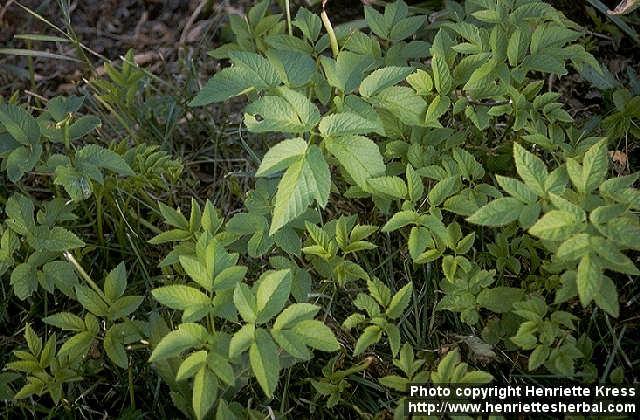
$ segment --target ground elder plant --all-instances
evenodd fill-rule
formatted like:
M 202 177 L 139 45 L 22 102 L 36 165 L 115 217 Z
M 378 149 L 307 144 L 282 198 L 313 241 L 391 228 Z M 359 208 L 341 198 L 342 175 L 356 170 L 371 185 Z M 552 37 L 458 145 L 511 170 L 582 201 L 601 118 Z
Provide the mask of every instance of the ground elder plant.
M 380 7 L 364 6 L 363 19 L 336 25 L 329 13 L 286 7 L 282 14 L 266 0 L 227 20 L 232 40 L 207 54 L 224 64 L 188 101 L 189 113 L 202 113 L 231 100 L 242 103 L 242 125 L 254 150 L 263 150 L 254 169 L 252 187 L 231 213 L 228 205 L 205 197 L 160 202 L 158 195 L 180 183 L 184 164 L 162 146 L 130 138 L 105 143 L 100 118 L 84 112 L 82 97 L 55 97 L 40 108 L 19 103 L 16 98 L 0 103 L 0 123 L 3 221 L 0 227 L 0 272 L 8 305 L 33 307 L 11 334 L 23 334 L 0 375 L 0 393 L 17 412 L 74 413 L 84 385 L 110 374 L 131 411 L 150 394 L 161 395 L 162 414 L 197 418 L 336 417 L 348 412 L 366 417 L 403 416 L 408 383 L 485 383 L 535 376 L 544 383 L 636 380 L 637 362 L 605 343 L 599 332 L 617 323 L 624 305 L 631 306 L 635 298 L 625 291 L 637 280 L 640 237 L 638 173 L 615 174 L 610 157 L 620 138 L 637 139 L 638 97 L 624 87 L 609 93 L 614 106 L 600 124 L 585 125 L 548 81 L 574 73 L 606 74 L 582 42 L 588 32 L 547 3 L 535 0 L 449 2 L 437 17 L 417 13 L 401 0 Z M 144 88 L 145 74 L 131 63 L 131 52 L 121 69 L 108 65 L 108 77 L 92 84 L 100 104 L 117 114 L 127 133 L 140 114 L 135 93 Z M 154 392 L 138 384 L 134 376 L 142 373 L 154 376 Z

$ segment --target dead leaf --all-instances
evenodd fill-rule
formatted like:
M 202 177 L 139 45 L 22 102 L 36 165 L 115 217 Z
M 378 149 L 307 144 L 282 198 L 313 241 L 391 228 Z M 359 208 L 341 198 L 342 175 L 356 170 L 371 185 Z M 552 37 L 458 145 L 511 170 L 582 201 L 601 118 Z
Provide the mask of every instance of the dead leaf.
M 470 353 L 474 359 L 484 362 L 488 362 L 492 360 L 496 357 L 496 353 L 492 350 L 492 346 L 484 341 L 480 338 L 475 336 L 468 336 L 463 339 L 464 343 L 469 347 Z
M 613 162 L 615 170 L 620 174 L 624 172 L 628 167 L 628 157 L 626 153 L 621 151 L 615 150 L 617 151 L 609 151 L 609 155 Z
M 640 6 L 640 0 L 622 0 L 615 9 L 606 12 L 611 15 L 621 15 L 628 14 Z

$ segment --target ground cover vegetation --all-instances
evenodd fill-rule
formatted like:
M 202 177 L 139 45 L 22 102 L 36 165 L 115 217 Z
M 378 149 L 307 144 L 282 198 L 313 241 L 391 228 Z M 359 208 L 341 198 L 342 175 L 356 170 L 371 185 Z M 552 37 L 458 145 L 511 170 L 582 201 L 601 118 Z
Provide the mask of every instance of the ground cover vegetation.
M 397 1 L 355 6 L 359 17 L 346 19 L 331 13 L 331 5 L 272 4 L 265 0 L 249 4 L 242 13 L 223 13 L 211 5 L 218 31 L 214 49 L 209 42 L 201 61 L 216 66 L 203 81 L 198 61 L 188 56 L 180 86 L 137 65 L 133 51 L 95 71 L 94 52 L 73 32 L 68 4 L 60 2 L 65 27 L 57 27 L 40 11 L 21 6 L 43 29 L 41 34 L 16 35 L 31 48 L 3 48 L 1 53 L 24 58 L 27 88 L 13 90 L 0 101 L 0 345 L 0 410 L 6 417 L 99 417 L 287 418 L 299 415 L 321 418 L 402 418 L 407 383 L 634 382 L 638 380 L 640 208 L 636 150 L 640 136 L 640 83 L 632 66 L 614 75 L 600 55 L 597 39 L 638 54 L 637 18 L 598 14 L 598 1 L 579 24 L 559 7 L 537 0 L 439 2 L 434 10 Z M 73 94 L 45 97 L 35 92 L 34 59 L 85 61 L 89 74 Z M 598 113 L 576 105 L 565 79 L 591 90 Z M 62 56 L 33 45 L 66 42 L 78 55 Z M 628 14 L 636 3 L 629 2 L 615 11 Z

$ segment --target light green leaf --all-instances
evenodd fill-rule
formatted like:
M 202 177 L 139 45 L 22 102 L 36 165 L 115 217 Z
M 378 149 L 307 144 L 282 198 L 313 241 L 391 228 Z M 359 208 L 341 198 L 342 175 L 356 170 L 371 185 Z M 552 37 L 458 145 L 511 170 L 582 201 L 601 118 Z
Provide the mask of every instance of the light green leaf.
M 120 297 L 124 294 L 125 289 L 127 285 L 127 275 L 125 266 L 124 262 L 120 262 L 105 278 L 104 287 L 105 296 L 108 300 L 113 301 Z
M 430 75 L 425 71 L 419 68 L 416 72 L 408 76 L 406 80 L 414 89 L 418 95 L 424 96 L 429 94 L 433 88 L 433 83 Z
M 8 133 L 20 144 L 33 146 L 37 144 L 41 135 L 39 126 L 35 118 L 22 108 L 12 104 L 4 103 L 0 105 L 0 122 Z
M 320 119 L 320 115 L 316 105 L 311 102 L 307 97 L 289 88 L 282 87 L 277 90 L 279 96 L 263 96 L 258 99 L 245 108 L 245 113 L 244 120 L 250 132 L 272 132 L 270 131 L 282 132 L 299 133 L 309 131 L 319 123 Z M 260 117 L 259 121 L 256 117 Z
M 508 312 L 513 308 L 513 304 L 522 300 L 524 296 L 524 292 L 521 288 L 505 287 L 501 286 L 490 289 L 487 288 L 483 289 L 477 297 L 477 302 L 480 306 L 488 309 L 496 313 L 503 313 Z
M 601 289 L 602 279 L 601 269 L 594 259 L 591 255 L 586 255 L 581 260 L 578 266 L 577 279 L 578 294 L 581 304 L 585 307 L 594 299 L 595 295 L 599 293 Z
M 177 372 L 176 377 L 176 381 L 182 381 L 190 378 L 194 376 L 199 369 L 206 363 L 208 351 L 202 350 L 191 353 L 188 357 L 186 357 L 180 365 Z
M 255 328 L 254 324 L 244 324 L 242 328 L 235 333 L 232 337 L 229 344 L 229 358 L 236 358 L 241 354 L 248 349 L 255 340 Z
M 23 300 L 30 296 L 37 289 L 38 285 L 36 274 L 36 266 L 27 262 L 18 265 L 13 270 L 10 277 L 10 284 L 12 285 L 14 294 L 20 299 Z
M 385 174 L 386 168 L 378 147 L 375 143 L 366 137 L 356 136 L 345 136 L 347 137 L 330 138 L 325 141 L 325 145 L 327 149 L 341 164 L 349 175 L 362 190 L 369 191 L 370 189 L 367 181 L 372 178 L 376 178 Z
M 273 271 L 263 274 L 259 280 L 256 295 L 256 303 L 257 315 L 256 324 L 265 323 L 281 311 L 288 299 L 291 288 L 291 269 L 285 269 L 283 270 Z
M 381 337 L 382 331 L 379 326 L 373 325 L 369 325 L 363 332 L 358 339 L 355 347 L 353 355 L 354 357 L 362 353 L 370 346 L 378 342 Z
M 217 397 L 218 385 L 216 377 L 207 366 L 202 366 L 196 374 L 194 378 L 193 385 L 192 406 L 197 419 L 199 420 L 203 419 L 212 407 L 215 402 Z
M 529 229 L 529 233 L 542 239 L 554 241 L 563 241 L 570 237 L 572 234 L 580 232 L 584 226 L 574 217 L 576 216 L 565 211 L 553 210 L 544 215 L 543 217 L 536 222 L 536 224 Z
M 447 198 L 456 193 L 459 189 L 460 185 L 459 176 L 451 176 L 441 180 L 431 189 L 427 195 L 429 201 L 432 206 L 438 206 Z
M 326 204 L 330 193 L 331 179 L 329 168 L 319 148 L 312 144 L 304 157 L 290 165 L 279 184 L 275 199 L 275 206 L 269 234 L 272 235 L 295 218 L 302 214 L 314 200 L 323 208 Z
M 396 319 L 400 317 L 410 303 L 413 291 L 413 283 L 408 283 L 395 294 L 391 300 L 385 312 L 387 317 L 391 319 Z
M 265 394 L 270 398 L 272 398 L 278 383 L 280 368 L 279 357 L 277 347 L 268 333 L 265 330 L 259 329 L 255 332 L 256 338 L 255 342 L 249 347 L 249 358 L 252 371 Z
M 256 300 L 255 296 L 249 287 L 244 283 L 238 283 L 235 288 L 233 298 L 234 303 L 236 308 L 245 322 L 250 323 L 254 323 L 256 319 Z
M 539 196 L 544 196 L 545 192 L 545 181 L 548 175 L 546 166 L 541 159 L 526 150 L 518 144 L 514 143 L 514 157 L 517 172 L 526 185 L 534 191 Z
M 453 87 L 453 79 L 450 72 L 448 65 L 445 59 L 441 55 L 437 55 L 432 58 L 431 65 L 433 73 L 433 79 L 434 85 L 437 91 L 442 95 L 447 95 Z
M 480 225 L 493 227 L 506 225 L 518 219 L 524 206 L 520 200 L 510 197 L 495 199 L 479 209 L 467 219 L 469 222 Z
M 112 327 L 105 332 L 103 344 L 106 353 L 110 360 L 122 369 L 126 369 L 128 366 L 128 356 L 127 356 L 122 338 L 117 334 L 117 328 Z
M 407 188 L 405 182 L 400 178 L 396 176 L 384 176 L 382 177 L 372 178 L 367 181 L 371 189 L 375 192 L 393 198 L 401 199 L 407 197 Z
M 171 331 L 164 336 L 154 349 L 149 359 L 149 362 L 157 362 L 174 357 L 186 350 L 202 344 L 206 342 L 208 334 L 205 328 L 198 324 L 188 323 L 184 323 L 180 325 L 178 330 Z
M 347 111 L 329 115 L 322 118 L 318 127 L 321 134 L 326 137 L 333 137 L 346 136 L 360 134 L 365 134 L 377 131 L 380 127 L 376 121 L 368 119 L 356 113 Z
M 291 328 L 301 321 L 313 319 L 320 309 L 319 306 L 307 303 L 295 303 L 283 310 L 277 317 L 272 328 L 275 330 L 279 330 Z
M 307 150 L 307 143 L 301 138 L 294 138 L 285 140 L 272 147 L 265 155 L 262 160 L 262 162 L 256 173 L 256 177 L 265 177 L 281 171 L 287 168 L 292 163 L 301 158 Z
M 394 85 L 402 81 L 413 72 L 413 68 L 409 67 L 386 67 L 374 71 L 365 78 L 360 85 L 359 90 L 361 96 L 366 97 L 370 97 L 375 95 L 382 90 L 386 88 Z
M 294 326 L 293 330 L 305 343 L 307 345 L 315 349 L 328 352 L 337 351 L 341 348 L 338 342 L 330 328 L 320 321 L 311 319 L 307 319 L 299 322 Z
M 67 312 L 61 312 L 56 314 L 48 316 L 42 319 L 45 323 L 54 326 L 63 330 L 74 331 L 81 331 L 85 330 L 85 324 L 81 318 L 71 313 Z
M 525 203 L 530 204 L 535 203 L 538 197 L 535 191 L 520 181 L 516 179 L 504 177 L 500 175 L 496 175 L 496 179 L 501 188 L 508 193 L 513 197 L 518 199 Z

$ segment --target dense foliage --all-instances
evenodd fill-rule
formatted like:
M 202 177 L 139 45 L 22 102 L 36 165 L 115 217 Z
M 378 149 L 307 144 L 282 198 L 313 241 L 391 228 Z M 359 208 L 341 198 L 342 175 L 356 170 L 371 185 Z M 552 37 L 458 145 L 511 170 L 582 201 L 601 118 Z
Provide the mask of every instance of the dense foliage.
M 412 15 L 403 0 L 387 4 L 383 9 L 365 6 L 364 19 L 333 27 L 329 16 L 300 8 L 289 21 L 262 0 L 243 15 L 228 16 L 233 40 L 208 54 L 230 65 L 218 70 L 189 103 L 188 113 L 242 96 L 244 128 L 269 147 L 256 166 L 254 186 L 237 212 L 222 215 L 220 204 L 198 196 L 188 203 L 158 202 L 157 195 L 180 180 L 184 164 L 156 144 L 105 139 L 99 118 L 83 111 L 83 97 L 52 97 L 43 108 L 20 105 L 17 95 L 0 103 L 0 154 L 3 174 L 0 255 L 4 307 L 25 312 L 11 333 L 23 333 L 0 376 L 0 397 L 17 411 L 58 413 L 77 409 L 77 401 L 92 381 L 117 383 L 124 397 L 114 415 L 159 392 L 163 412 L 201 418 L 260 418 L 304 413 L 319 416 L 393 413 L 401 417 L 407 382 L 482 383 L 533 375 L 585 382 L 631 379 L 637 374 L 637 359 L 625 364 L 599 333 L 621 315 L 620 299 L 632 306 L 632 297 L 622 292 L 640 273 L 635 263 L 640 249 L 640 191 L 634 188 L 640 173 L 620 176 L 612 170 L 610 155 L 620 139 L 639 139 L 640 93 L 616 83 L 608 92 L 616 108 L 597 124 L 586 124 L 570 112 L 547 79 L 577 72 L 594 81 L 606 72 L 583 45 L 584 30 L 546 2 L 528 0 L 450 2 L 435 25 L 423 15 Z M 121 68 L 107 66 L 107 77 L 95 83 L 96 95 L 110 108 L 134 115 L 145 74 L 129 62 Z M 153 375 L 149 385 L 135 387 L 138 375 Z M 435 323 L 454 333 L 435 338 Z M 145 255 L 163 254 L 154 265 L 145 265 Z

